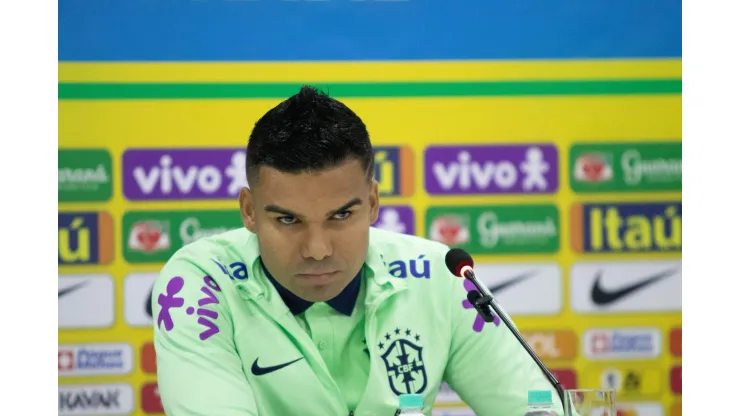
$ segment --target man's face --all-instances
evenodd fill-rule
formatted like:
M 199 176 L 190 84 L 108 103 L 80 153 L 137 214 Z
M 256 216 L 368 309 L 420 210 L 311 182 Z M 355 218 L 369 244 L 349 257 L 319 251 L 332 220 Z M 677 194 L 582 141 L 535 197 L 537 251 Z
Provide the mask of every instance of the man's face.
M 245 226 L 257 235 L 263 262 L 274 278 L 283 286 L 301 298 L 314 302 L 324 302 L 338 295 L 359 272 L 365 260 L 368 247 L 370 226 L 378 217 L 378 191 L 376 182 L 368 183 L 359 159 L 348 159 L 344 164 L 316 173 L 288 174 L 269 167 L 260 167 L 259 182 L 250 189 L 242 189 L 240 196 L 241 213 Z

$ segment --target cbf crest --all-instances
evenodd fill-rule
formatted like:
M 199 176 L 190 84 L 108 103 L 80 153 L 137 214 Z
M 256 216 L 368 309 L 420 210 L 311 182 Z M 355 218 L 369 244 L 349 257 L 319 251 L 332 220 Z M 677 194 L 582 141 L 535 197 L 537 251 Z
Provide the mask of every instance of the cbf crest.
M 427 376 L 423 359 L 423 348 L 420 344 L 421 338 L 419 334 L 415 334 L 409 329 L 403 330 L 397 328 L 384 336 L 384 342 L 378 344 L 387 373 L 390 387 L 396 395 L 407 394 L 418 394 L 423 392 L 427 385 Z

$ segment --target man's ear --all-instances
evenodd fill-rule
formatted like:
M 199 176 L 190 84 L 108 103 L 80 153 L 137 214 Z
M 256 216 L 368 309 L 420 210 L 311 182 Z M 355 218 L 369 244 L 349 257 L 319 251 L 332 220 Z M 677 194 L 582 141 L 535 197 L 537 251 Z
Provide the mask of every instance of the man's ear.
M 255 233 L 256 228 L 255 223 L 255 219 L 254 215 L 255 211 L 254 207 L 253 196 L 251 190 L 245 187 L 241 189 L 239 196 L 240 210 L 242 221 L 245 227 L 251 232 Z
M 369 200 L 370 204 L 370 223 L 373 224 L 377 220 L 379 212 L 379 199 L 378 182 L 374 179 L 372 180 Z

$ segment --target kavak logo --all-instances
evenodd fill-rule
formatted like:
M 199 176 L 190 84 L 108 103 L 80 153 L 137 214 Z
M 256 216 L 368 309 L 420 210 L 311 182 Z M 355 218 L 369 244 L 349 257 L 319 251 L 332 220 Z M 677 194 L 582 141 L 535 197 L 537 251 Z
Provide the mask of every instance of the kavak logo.
M 58 149 L 58 202 L 101 202 L 108 201 L 112 195 L 112 157 L 106 149 Z
M 476 274 L 482 284 L 487 286 L 499 304 L 504 305 L 507 313 L 511 315 L 553 315 L 561 312 L 563 295 L 561 268 L 555 263 L 509 264 L 488 264 L 484 263 L 476 265 Z
M 672 142 L 601 144 L 592 143 L 573 145 L 570 150 L 570 181 L 572 189 L 576 192 L 621 192 L 682 191 L 682 145 L 680 141 Z
M 432 195 L 473 194 L 512 194 L 523 193 L 551 194 L 558 190 L 558 153 L 556 147 L 550 144 L 533 144 L 529 145 L 480 145 L 458 146 L 429 146 L 424 153 L 424 181 L 427 192 Z
M 129 326 L 138 327 L 153 327 L 153 322 L 151 303 L 153 284 L 159 273 L 152 272 L 147 273 L 131 273 L 124 278 L 124 294 L 123 298 L 124 302 L 124 319 Z
M 377 228 L 404 234 L 415 235 L 415 221 L 413 209 L 409 206 L 380 206 L 377 220 L 372 225 Z
M 75 275 L 60 275 L 58 285 L 58 328 L 65 329 L 108 328 L 114 324 L 114 284 L 111 276 L 103 274 Z
M 570 279 L 571 299 L 573 310 L 580 313 L 649 312 L 681 312 L 682 288 L 681 260 L 656 261 L 616 262 L 611 263 L 589 262 L 577 263 L 572 266 Z
M 59 359 L 59 377 L 74 376 L 117 375 L 129 374 L 133 369 L 133 349 L 128 343 L 98 343 L 96 344 L 72 345 L 59 345 L 58 355 Z
M 61 385 L 58 387 L 59 395 L 59 415 L 115 415 L 130 414 L 134 409 L 134 403 L 133 390 L 130 385 L 121 383 L 113 384 L 81 385 Z
M 682 328 L 675 328 L 671 330 L 669 337 L 670 337 L 670 351 L 673 356 L 678 357 L 682 356 Z
M 108 264 L 112 261 L 114 253 L 113 244 L 113 221 L 111 215 L 106 212 L 58 212 L 58 265 L 98 264 Z
M 413 193 L 414 181 L 414 169 L 413 152 L 411 148 L 407 146 L 383 146 L 381 147 L 373 147 L 375 162 L 374 176 L 378 183 L 378 191 L 380 196 L 409 196 Z
M 576 335 L 573 331 L 567 330 L 551 331 L 544 330 L 540 331 L 521 331 L 523 337 L 541 360 L 557 360 L 561 359 L 570 360 L 576 358 L 577 348 L 577 339 Z
M 235 148 L 170 148 L 168 149 L 127 149 L 123 155 L 123 193 L 128 200 L 188 200 L 235 199 L 241 189 L 248 186 L 245 168 L 247 155 L 243 149 Z
M 124 258 L 131 263 L 164 263 L 181 247 L 202 238 L 220 234 L 235 229 L 244 227 L 238 210 L 184 210 L 182 211 L 144 211 L 126 212 L 123 217 L 123 234 Z
M 614 367 L 608 367 L 599 369 L 593 368 L 586 369 L 589 376 L 589 386 L 599 386 L 596 388 L 611 389 L 616 390 L 617 397 L 623 397 L 625 400 L 658 398 L 662 390 L 661 387 L 664 382 L 663 376 L 664 372 L 660 370 L 658 366 L 650 364 L 638 367 L 634 366 Z
M 426 214 L 426 225 L 427 235 L 430 239 L 463 249 L 474 255 L 554 253 L 558 251 L 560 246 L 559 215 L 558 209 L 553 205 L 504 205 L 496 206 L 486 205 L 484 206 L 433 206 L 428 208 Z
M 637 252 L 680 252 L 682 248 L 682 223 L 681 202 L 657 202 L 653 203 L 606 203 L 576 204 L 572 206 L 571 217 L 572 230 L 571 234 L 573 250 L 580 253 Z
M 589 359 L 596 360 L 637 359 L 653 359 L 659 356 L 662 349 L 660 331 L 656 328 L 620 328 L 618 329 L 592 329 L 585 332 L 583 339 L 584 343 L 583 348 L 584 353 Z

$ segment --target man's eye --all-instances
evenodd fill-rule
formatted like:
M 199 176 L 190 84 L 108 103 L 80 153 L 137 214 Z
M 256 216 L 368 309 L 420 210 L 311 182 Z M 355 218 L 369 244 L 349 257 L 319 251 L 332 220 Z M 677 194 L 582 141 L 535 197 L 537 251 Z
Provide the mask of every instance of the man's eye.
M 348 211 L 341 211 L 343 212 L 336 213 L 334 216 L 334 218 L 340 220 L 344 220 L 348 218 L 352 215 L 352 212 Z
M 277 218 L 278 222 L 279 222 L 284 225 L 291 225 L 295 224 L 296 221 L 295 217 L 287 216 L 284 216 Z

